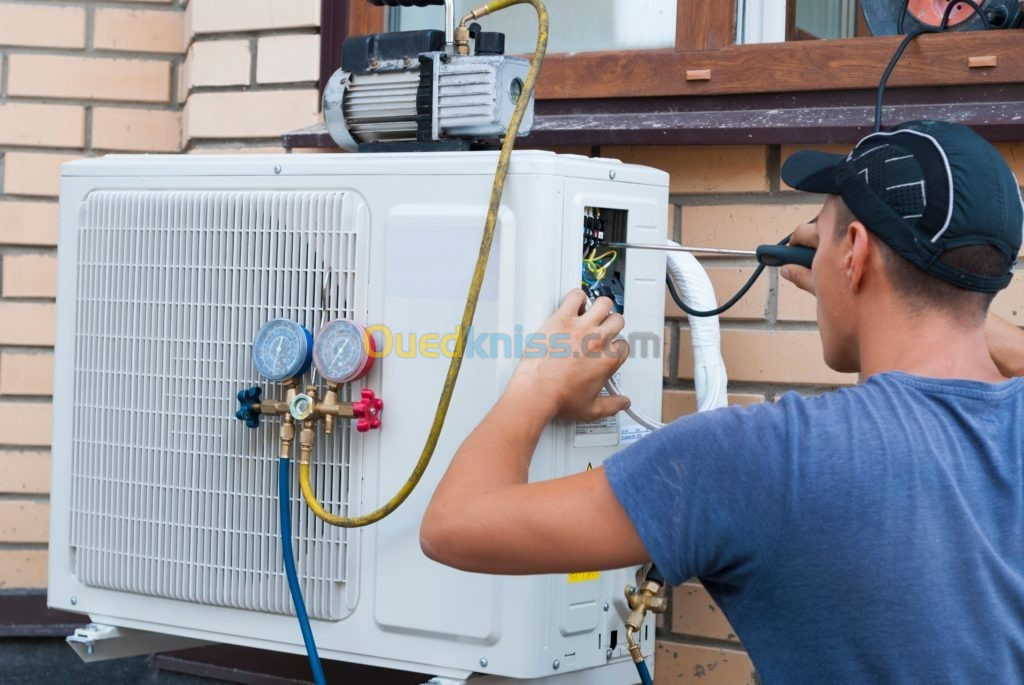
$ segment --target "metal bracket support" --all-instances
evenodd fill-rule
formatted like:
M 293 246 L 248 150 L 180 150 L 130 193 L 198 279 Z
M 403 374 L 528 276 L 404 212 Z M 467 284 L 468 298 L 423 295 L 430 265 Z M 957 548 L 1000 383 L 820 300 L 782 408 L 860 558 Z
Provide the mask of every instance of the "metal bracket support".
M 123 628 L 102 624 L 92 623 L 75 630 L 74 634 L 67 637 L 66 641 L 81 659 L 87 663 L 156 653 L 209 645 L 211 642 L 146 631 Z

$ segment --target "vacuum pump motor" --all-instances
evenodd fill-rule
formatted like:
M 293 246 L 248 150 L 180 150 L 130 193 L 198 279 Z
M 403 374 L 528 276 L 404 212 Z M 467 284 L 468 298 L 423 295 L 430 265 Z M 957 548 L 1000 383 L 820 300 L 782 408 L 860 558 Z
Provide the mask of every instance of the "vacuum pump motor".
M 530 66 L 529 60 L 504 55 L 504 34 L 480 31 L 474 24 L 475 55 L 455 55 L 443 31 L 411 31 L 351 37 L 343 45 L 343 67 L 330 78 L 325 88 L 323 106 L 326 124 L 333 139 L 342 148 L 353 151 L 397 143 L 436 146 L 447 141 L 462 141 L 467 148 L 470 142 L 501 138 L 507 130 Z M 524 135 L 530 132 L 533 120 L 532 101 L 519 132 Z

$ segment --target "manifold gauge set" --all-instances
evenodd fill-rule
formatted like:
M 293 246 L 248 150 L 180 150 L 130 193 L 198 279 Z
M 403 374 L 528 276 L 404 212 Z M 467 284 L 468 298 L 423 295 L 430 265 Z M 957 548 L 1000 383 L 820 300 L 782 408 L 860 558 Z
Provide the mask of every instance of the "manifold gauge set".
M 362 325 L 347 319 L 340 319 L 329 322 L 322 328 L 315 341 L 311 332 L 299 323 L 279 317 L 264 324 L 256 335 L 253 345 L 253 362 L 259 373 L 270 381 L 278 382 L 301 376 L 313 365 L 327 382 L 338 385 L 357 381 L 368 374 L 374 363 L 376 348 L 374 341 Z
M 446 30 L 421 30 L 353 36 L 343 42 L 342 67 L 327 81 L 323 97 L 324 118 L 332 139 L 345 150 L 369 152 L 389 151 L 466 150 L 498 140 L 505 135 L 531 64 L 527 59 L 505 56 L 505 34 L 483 31 L 478 24 L 470 25 L 468 35 L 456 30 L 453 0 L 371 0 L 372 4 L 395 6 L 446 6 Z M 532 98 L 518 134 L 528 135 L 534 122 Z

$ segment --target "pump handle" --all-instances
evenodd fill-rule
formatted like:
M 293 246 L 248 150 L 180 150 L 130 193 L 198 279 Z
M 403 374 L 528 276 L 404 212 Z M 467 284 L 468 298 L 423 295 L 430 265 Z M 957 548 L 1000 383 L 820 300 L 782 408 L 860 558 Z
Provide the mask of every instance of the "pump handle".
M 409 7 L 411 6 L 422 7 L 445 4 L 445 0 L 367 0 L 372 4 L 378 6 L 402 6 Z

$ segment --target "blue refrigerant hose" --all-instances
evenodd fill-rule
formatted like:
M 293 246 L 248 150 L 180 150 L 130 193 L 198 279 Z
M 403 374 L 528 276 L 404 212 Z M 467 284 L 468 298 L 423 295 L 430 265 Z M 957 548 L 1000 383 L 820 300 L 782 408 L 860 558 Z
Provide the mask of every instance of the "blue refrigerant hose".
M 299 584 L 292 545 L 290 498 L 290 460 L 286 458 L 279 458 L 279 501 L 281 542 L 286 574 L 293 604 L 296 612 L 314 680 L 317 685 L 327 685 Z
M 641 685 L 653 685 L 653 681 L 648 668 L 646 661 L 642 661 L 636 664 L 636 665 L 640 678 Z

